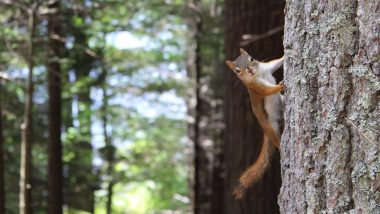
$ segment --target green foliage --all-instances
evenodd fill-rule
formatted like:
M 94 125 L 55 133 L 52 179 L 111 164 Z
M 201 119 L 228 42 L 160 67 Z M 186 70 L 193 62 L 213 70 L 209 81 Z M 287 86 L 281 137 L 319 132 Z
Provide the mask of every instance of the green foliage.
M 139 116 L 135 114 L 129 121 L 134 123 L 128 124 L 129 128 L 134 134 L 129 137 L 129 143 L 120 146 L 118 152 L 121 161 L 115 165 L 115 171 L 124 181 L 135 181 L 131 183 L 127 182 L 127 187 L 125 194 L 128 202 L 123 208 L 130 208 L 132 213 L 144 213 L 162 210 L 182 210 L 187 208 L 188 204 L 178 201 L 175 197 L 182 196 L 186 199 L 188 190 L 186 179 L 187 175 L 185 166 L 186 164 L 186 156 L 181 154 L 185 147 L 183 136 L 186 130 L 182 121 L 171 120 L 164 117 L 160 117 L 152 121 L 146 118 L 134 118 Z M 145 204 L 144 210 L 138 210 L 143 208 L 138 206 L 133 210 L 134 203 L 139 201 L 134 201 L 133 198 L 139 198 L 141 204 L 145 198 Z M 125 127 L 119 127 L 120 130 Z

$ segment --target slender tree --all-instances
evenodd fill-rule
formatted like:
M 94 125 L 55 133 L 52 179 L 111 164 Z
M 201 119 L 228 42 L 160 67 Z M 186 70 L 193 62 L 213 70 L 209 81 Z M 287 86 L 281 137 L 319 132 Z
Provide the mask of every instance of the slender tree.
M 93 83 L 89 77 L 96 60 L 88 47 L 89 43 L 90 34 L 88 34 L 89 25 L 84 24 L 86 19 L 90 20 L 90 14 L 83 10 L 86 6 L 84 1 L 76 2 L 75 9 L 71 8 L 68 12 L 74 13 L 77 20 L 82 20 L 77 23 L 68 23 L 67 34 L 71 36 L 75 39 L 74 46 L 69 57 L 74 60 L 70 68 L 73 72 L 71 73 L 76 85 L 79 89 L 74 93 L 73 98 L 74 107 L 76 108 L 77 113 L 72 119 L 78 123 L 76 129 L 79 133 L 72 140 L 71 144 L 74 154 L 74 158 L 67 163 L 68 174 L 71 178 L 65 184 L 67 189 L 65 201 L 70 207 L 90 212 L 94 212 L 94 190 L 96 185 L 95 178 L 93 174 L 92 157 L 93 148 L 91 142 L 92 137 L 91 128 L 91 122 L 92 110 L 91 108 L 92 100 L 90 96 L 91 87 Z M 67 20 L 72 19 L 66 16 Z
M 48 153 L 49 157 L 48 168 L 48 213 L 62 214 L 63 196 L 62 156 L 61 130 L 62 116 L 61 108 L 62 110 L 61 87 L 61 71 L 59 62 L 61 53 L 62 44 L 59 40 L 55 39 L 57 36 L 61 35 L 61 30 L 59 17 L 60 5 L 60 1 L 53 1 L 49 3 L 48 7 L 51 12 L 48 19 L 49 51 L 50 55 L 47 67 L 48 71 L 48 83 L 49 105 L 49 144 Z
M 37 2 L 33 2 L 27 11 L 28 13 L 28 26 L 29 30 L 28 41 L 28 53 L 26 57 L 27 64 L 28 70 L 28 75 L 26 87 L 26 96 L 24 114 L 24 119 L 21 128 L 22 132 L 21 151 L 20 176 L 20 199 L 19 204 L 20 214 L 31 214 L 31 191 L 32 189 L 31 178 L 32 156 L 31 158 L 32 142 L 32 118 L 33 96 L 33 80 L 34 58 L 34 39 L 36 24 L 36 13 L 39 6 Z
M 204 147 L 202 139 L 201 126 L 201 120 L 202 108 L 201 110 L 202 102 L 200 92 L 201 83 L 200 82 L 202 73 L 201 50 L 202 17 L 201 10 L 201 0 L 195 0 L 192 2 L 194 9 L 195 15 L 194 33 L 195 31 L 194 38 L 195 39 L 194 46 L 194 72 L 193 70 L 194 78 L 195 99 L 194 120 L 194 168 L 194 213 L 197 214 L 205 213 L 209 212 L 210 208 L 209 194 L 211 193 L 210 189 L 210 176 L 208 176 L 209 171 L 208 168 L 208 164 L 211 162 L 208 160 L 206 148 Z
M 113 175 L 113 171 L 115 155 L 115 149 L 112 143 L 111 137 L 109 133 L 108 117 L 109 117 L 108 107 L 109 103 L 108 102 L 109 96 L 107 93 L 107 72 L 106 63 L 101 61 L 102 67 L 102 72 L 100 77 L 101 81 L 102 95 L 103 95 L 102 99 L 103 101 L 101 109 L 101 113 L 103 125 L 103 136 L 105 144 L 105 158 L 107 165 L 106 173 L 107 181 L 107 189 L 106 212 L 108 214 L 112 214 L 112 205 L 113 191 L 113 187 L 115 183 Z M 104 45 L 106 36 L 104 34 Z
M 112 214 L 112 205 L 113 191 L 113 187 L 115 182 L 113 177 L 113 173 L 115 150 L 112 144 L 111 137 L 108 133 L 108 115 L 107 110 L 108 102 L 108 98 L 106 86 L 106 79 L 104 76 L 104 82 L 102 87 L 103 95 L 102 117 L 103 123 L 103 135 L 105 143 L 105 156 L 107 164 L 107 172 L 106 172 L 108 180 L 107 189 L 107 195 L 106 210 L 107 214 Z
M 189 141 L 189 146 L 193 148 L 189 149 L 192 151 L 189 157 L 195 156 L 195 113 L 196 99 L 195 86 L 196 88 L 195 75 L 196 70 L 195 63 L 196 55 L 195 50 L 197 45 L 194 39 L 197 33 L 196 22 L 196 17 L 198 16 L 193 16 L 193 9 L 191 15 L 189 14 L 186 18 L 187 24 L 190 30 L 189 29 L 190 38 L 188 38 L 187 49 L 186 47 L 187 53 L 187 57 L 188 59 L 186 63 L 186 68 L 188 81 L 191 87 L 188 88 L 186 92 L 188 99 L 186 100 L 187 110 L 187 114 L 189 119 L 187 121 L 187 134 Z M 194 163 L 195 159 L 191 159 L 188 164 L 194 166 L 191 171 L 189 180 L 189 184 L 192 188 L 191 189 L 191 196 L 193 204 L 192 203 L 192 208 L 194 211 L 198 208 L 195 208 L 196 204 L 195 195 L 195 169 L 196 167 Z M 189 8 L 194 5 L 193 0 L 186 1 L 186 3 Z
M 224 207 L 225 213 L 278 213 L 277 197 L 281 183 L 280 176 L 279 157 L 277 153 L 271 161 L 271 168 L 269 168 L 260 182 L 251 187 L 243 199 L 239 200 L 233 198 L 232 193 L 238 182 L 238 178 L 245 169 L 255 161 L 261 149 L 262 141 L 262 130 L 252 112 L 248 93 L 244 87 L 230 71 L 226 70 L 225 75 L 225 113 L 226 129 L 225 133 L 226 141 L 224 152 L 225 162 L 225 188 Z M 225 5 L 226 12 L 225 23 L 225 46 L 227 59 L 235 59 L 239 54 L 239 48 L 243 46 L 252 56 L 258 60 L 269 60 L 281 56 L 283 51 L 281 33 L 271 35 L 267 33 L 283 25 L 283 1 L 271 0 L 226 0 Z M 258 38 L 258 35 L 270 35 L 268 36 L 262 36 L 260 42 L 253 42 L 253 40 L 242 40 L 248 37 L 253 38 Z
M 335 0 L 331 1 L 302 1 L 287 1 L 286 7 L 284 44 L 286 57 L 284 78 L 286 87 L 285 100 L 285 126 L 282 142 L 281 156 L 283 185 L 279 200 L 282 213 L 380 213 L 380 172 L 379 146 L 380 138 L 380 80 L 379 76 L 380 66 L 379 60 L 380 52 L 380 1 Z
M 5 195 L 5 180 L 4 176 L 5 174 L 4 161 L 5 157 L 4 150 L 4 145 L 5 143 L 4 138 L 3 121 L 3 117 L 2 104 L 4 100 L 3 99 L 3 92 L 4 94 L 3 87 L 3 81 L 0 75 L 0 214 L 6 213 L 5 212 L 5 202 L 6 204 Z

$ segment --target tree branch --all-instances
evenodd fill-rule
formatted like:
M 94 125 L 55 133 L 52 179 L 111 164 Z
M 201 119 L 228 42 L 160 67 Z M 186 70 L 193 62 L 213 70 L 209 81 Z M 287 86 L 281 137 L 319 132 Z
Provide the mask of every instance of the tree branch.
M 103 60 L 102 56 L 99 55 L 94 51 L 90 49 L 83 46 L 84 45 L 74 44 L 74 46 L 78 47 L 83 50 L 86 54 L 96 59 L 102 60 L 103 62 Z M 54 34 L 50 37 L 53 39 L 64 43 L 68 40 L 67 39 L 56 34 Z
M 246 46 L 251 43 L 255 42 L 273 35 L 283 30 L 283 26 L 279 26 L 277 27 L 272 29 L 262 34 L 255 34 L 257 35 L 250 34 L 246 34 L 242 35 L 242 41 L 240 43 L 241 46 Z

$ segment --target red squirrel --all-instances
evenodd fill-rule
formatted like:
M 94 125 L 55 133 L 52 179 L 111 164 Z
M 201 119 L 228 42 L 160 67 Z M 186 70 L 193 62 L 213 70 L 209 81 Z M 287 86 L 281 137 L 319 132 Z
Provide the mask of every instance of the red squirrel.
M 275 78 L 271 75 L 283 64 L 284 57 L 268 62 L 260 62 L 252 58 L 244 49 L 240 49 L 241 54 L 234 62 L 227 60 L 226 62 L 227 66 L 231 69 L 242 82 L 249 92 L 252 110 L 262 128 L 264 133 L 263 144 L 259 156 L 254 164 L 248 167 L 239 179 L 239 186 L 234 191 L 235 198 L 241 198 L 248 187 L 260 180 L 268 167 L 275 148 L 280 149 L 280 140 L 281 136 L 280 129 L 280 122 L 282 119 L 282 100 L 280 92 L 283 90 L 284 86 L 282 82 L 276 86 Z

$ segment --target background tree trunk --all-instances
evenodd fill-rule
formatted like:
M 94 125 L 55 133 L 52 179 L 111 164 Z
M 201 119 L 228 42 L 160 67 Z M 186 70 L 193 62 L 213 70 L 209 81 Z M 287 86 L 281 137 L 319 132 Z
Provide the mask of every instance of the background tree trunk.
M 203 214 L 210 213 L 211 207 L 211 181 L 212 183 L 210 172 L 212 172 L 211 167 L 210 155 L 212 152 L 211 145 L 207 146 L 207 142 L 205 140 L 205 134 L 202 128 L 206 128 L 201 124 L 203 117 L 206 112 L 204 108 L 205 102 L 201 97 L 202 60 L 201 53 L 201 37 L 203 30 L 202 28 L 203 24 L 202 15 L 200 11 L 195 11 L 196 16 L 195 21 L 195 32 L 194 38 L 195 48 L 194 53 L 195 57 L 194 61 L 195 69 L 194 73 L 195 93 L 194 125 L 194 165 L 195 169 L 194 174 L 195 179 L 194 182 L 194 214 Z M 194 0 L 194 4 L 197 9 L 201 11 L 201 1 Z
M 5 161 L 4 142 L 5 144 L 3 129 L 3 117 L 2 104 L 4 100 L 3 97 L 3 92 L 4 94 L 3 87 L 3 81 L 0 77 L 0 214 L 4 214 L 5 212 L 5 176 L 4 159 Z
M 195 64 L 196 56 L 195 50 L 197 45 L 194 39 L 197 33 L 196 22 L 196 18 L 194 18 L 194 11 L 191 11 L 191 15 L 187 16 L 186 23 L 189 29 L 189 37 L 186 49 L 187 55 L 188 57 L 186 62 L 187 80 L 191 86 L 187 88 L 186 93 L 187 97 L 186 101 L 187 113 L 187 136 L 189 143 L 189 152 L 188 156 L 189 158 L 188 165 L 195 166 L 190 168 L 189 176 L 189 180 L 188 182 L 191 190 L 190 195 L 192 203 L 191 208 L 195 213 L 196 209 L 199 209 L 194 207 L 197 206 L 195 198 L 195 173 L 196 167 L 194 162 L 196 158 L 192 158 L 195 156 L 195 115 L 196 99 L 195 86 L 196 88 L 195 77 L 196 68 Z M 193 0 L 188 0 L 186 3 L 188 7 L 193 4 Z
M 224 203 L 225 213 L 278 213 L 277 197 L 281 183 L 280 176 L 279 157 L 277 152 L 272 160 L 271 167 L 260 182 L 249 189 L 242 200 L 237 200 L 233 198 L 232 193 L 238 182 L 238 178 L 249 165 L 255 162 L 261 148 L 262 140 L 262 131 L 251 110 L 249 97 L 247 91 L 233 73 L 226 68 L 225 75 L 225 108 L 226 130 L 225 134 L 226 140 L 225 150 L 226 174 Z M 257 0 L 253 1 L 249 0 L 226 0 L 225 6 L 226 10 L 225 46 L 227 59 L 234 60 L 239 54 L 239 50 L 241 39 L 244 34 L 264 34 L 269 31 L 275 29 L 281 29 L 283 22 L 283 12 L 284 2 L 275 0 Z M 279 33 L 271 35 L 265 36 L 258 42 L 250 44 L 244 47 L 253 57 L 259 60 L 269 60 L 282 56 L 282 34 Z
M 49 104 L 49 143 L 48 152 L 49 156 L 48 169 L 48 213 L 62 214 L 63 196 L 62 188 L 63 184 L 62 165 L 62 152 L 61 133 L 62 115 L 61 111 L 62 107 L 61 88 L 61 71 L 59 62 L 61 54 L 62 43 L 54 38 L 58 35 L 61 35 L 61 31 L 58 11 L 60 10 L 60 1 L 54 1 L 54 3 L 50 4 L 49 9 L 57 11 L 54 13 L 49 15 L 48 22 L 48 29 L 50 52 L 50 60 L 47 67 L 48 71 L 48 82 Z
M 380 138 L 380 81 L 379 77 L 380 65 L 380 2 L 348 0 L 338 1 L 287 1 L 284 45 L 286 58 L 285 63 L 285 82 L 286 88 L 285 113 L 285 128 L 282 140 L 282 178 L 283 184 L 279 200 L 282 213 L 380 213 L 380 160 L 378 155 Z
M 32 189 L 31 178 L 32 156 L 31 158 L 32 142 L 32 121 L 33 99 L 33 80 L 34 58 L 34 43 L 33 41 L 35 33 L 36 18 L 37 4 L 35 2 L 28 10 L 28 25 L 29 29 L 28 46 L 28 52 L 26 61 L 28 65 L 28 75 L 26 87 L 26 97 L 24 113 L 24 118 L 23 123 L 21 126 L 22 137 L 21 146 L 21 152 L 20 175 L 20 199 L 19 204 L 20 214 L 27 214 L 31 213 L 31 191 Z
M 113 201 L 112 203 L 113 195 L 113 188 L 115 184 L 114 171 L 115 152 L 115 148 L 112 142 L 112 133 L 109 133 L 110 126 L 109 126 L 108 122 L 110 115 L 108 108 L 109 104 L 108 99 L 109 101 L 109 96 L 107 93 L 108 84 L 107 86 L 107 70 L 106 66 L 104 62 L 102 62 L 102 95 L 103 95 L 102 99 L 103 103 L 101 108 L 103 128 L 103 135 L 105 146 L 105 159 L 107 167 L 106 172 L 107 186 L 107 190 L 106 213 L 109 214 L 113 214 L 112 209 Z
M 223 122 L 222 99 L 223 95 L 222 84 L 222 79 L 220 73 L 224 65 L 223 44 L 221 26 L 222 18 L 222 5 L 221 1 L 211 1 L 191 0 L 187 2 L 187 11 L 190 11 L 187 17 L 187 23 L 190 30 L 187 49 L 189 57 L 188 56 L 187 68 L 189 81 L 192 86 L 188 92 L 189 96 L 187 102 L 189 119 L 188 122 L 188 135 L 193 143 L 194 161 L 194 172 L 193 189 L 194 213 L 200 214 L 223 213 L 223 207 L 221 206 L 223 199 L 223 175 L 222 138 Z
M 75 39 L 75 44 L 76 50 L 68 52 L 73 59 L 75 59 L 71 68 L 74 72 L 72 73 L 75 79 L 73 83 L 80 85 L 79 89 L 73 97 L 72 103 L 76 103 L 73 105 L 77 112 L 73 119 L 78 124 L 73 126 L 77 128 L 79 135 L 76 136 L 71 145 L 74 150 L 74 158 L 64 164 L 68 172 L 66 181 L 65 182 L 67 192 L 65 192 L 65 203 L 71 208 L 83 210 L 90 212 L 94 212 L 94 193 L 96 186 L 97 179 L 95 175 L 91 173 L 94 170 L 92 164 L 93 153 L 91 128 L 93 111 L 91 108 L 92 100 L 90 96 L 91 88 L 94 82 L 89 76 L 96 59 L 84 51 L 88 46 L 89 35 L 87 34 L 84 26 L 81 27 L 73 25 L 67 29 Z M 82 20 L 89 18 L 89 14 L 79 10 L 77 16 Z M 79 7 L 84 7 L 85 1 L 78 2 Z

